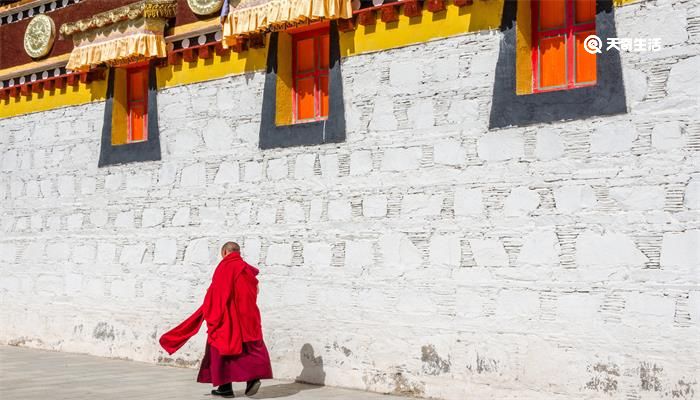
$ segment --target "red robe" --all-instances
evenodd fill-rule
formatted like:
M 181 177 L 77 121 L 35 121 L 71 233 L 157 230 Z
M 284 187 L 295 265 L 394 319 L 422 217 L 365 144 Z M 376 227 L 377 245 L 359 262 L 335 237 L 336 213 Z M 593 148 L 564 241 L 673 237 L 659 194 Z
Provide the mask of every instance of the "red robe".
M 260 313 L 256 303 L 258 290 L 258 280 L 256 276 L 259 270 L 243 261 L 238 251 L 227 255 L 219 264 L 216 269 L 202 305 L 188 318 L 176 327 L 162 335 L 159 341 L 161 345 L 169 354 L 173 354 L 198 332 L 203 321 L 207 322 L 208 343 L 217 349 L 220 355 L 236 355 L 242 352 L 244 342 L 263 340 Z

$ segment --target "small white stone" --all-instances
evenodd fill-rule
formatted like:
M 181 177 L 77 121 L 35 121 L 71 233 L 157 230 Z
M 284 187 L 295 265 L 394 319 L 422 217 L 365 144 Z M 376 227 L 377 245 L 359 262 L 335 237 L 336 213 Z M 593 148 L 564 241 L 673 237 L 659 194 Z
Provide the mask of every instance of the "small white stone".
M 67 217 L 67 226 L 69 230 L 76 230 L 82 228 L 83 223 L 84 219 L 84 215 L 82 214 L 76 214 L 78 213 L 70 215 Z
M 508 256 L 501 242 L 496 239 L 471 239 L 469 242 L 476 264 L 481 267 L 505 267 L 509 265 Z
M 421 217 L 424 216 L 433 216 L 440 215 L 442 208 L 444 197 L 442 194 L 431 195 L 424 193 L 418 193 L 414 194 L 408 194 L 403 197 L 401 205 L 401 211 L 402 215 L 407 216 Z
M 475 215 L 480 215 L 483 211 L 482 194 L 481 189 L 475 188 L 458 188 L 455 190 L 454 203 L 454 212 L 456 216 Z
M 177 248 L 177 243 L 175 239 L 167 238 L 161 238 L 155 241 L 154 258 L 154 263 L 159 264 L 174 264 L 176 260 Z
M 672 66 L 667 83 L 668 91 L 670 96 L 686 96 L 696 101 L 700 94 L 697 88 L 700 87 L 700 74 L 697 73 L 700 71 L 700 56 L 697 55 L 680 61 L 676 64 Z
M 291 264 L 292 256 L 293 256 L 291 244 L 287 243 L 273 243 L 268 246 L 266 257 L 266 265 L 287 265 Z
M 700 176 L 696 177 L 693 177 L 689 182 L 686 187 L 684 197 L 684 205 L 690 209 L 700 209 Z
M 517 259 L 518 264 L 522 264 L 538 266 L 553 265 L 557 265 L 559 262 L 560 247 L 556 233 L 552 230 L 537 230 L 525 237 Z
M 369 195 L 364 197 L 362 201 L 362 205 L 363 215 L 366 217 L 382 217 L 386 216 L 387 210 L 387 199 L 386 195 L 380 194 L 376 195 Z
M 288 169 L 289 171 L 287 160 L 286 158 L 276 158 L 268 161 L 267 166 L 267 177 L 272 180 L 279 180 L 284 179 L 288 177 Z
M 231 185 L 235 184 L 239 182 L 239 167 L 238 163 L 222 162 L 219 166 L 219 168 L 214 179 L 214 183 L 218 185 Z
M 349 220 L 352 216 L 352 212 L 351 205 L 349 201 L 345 199 L 331 199 L 328 203 L 328 218 L 333 221 Z
M 190 222 L 190 207 L 180 207 L 173 216 L 172 223 L 173 226 L 188 226 Z
M 435 126 L 434 109 L 433 100 L 429 99 L 419 99 L 414 101 L 414 102 L 408 110 L 408 118 L 412 125 L 416 129 L 427 129 Z
M 213 259 L 212 254 L 210 251 L 208 239 L 204 238 L 198 238 L 190 241 L 187 245 L 185 251 L 184 260 L 185 264 L 208 265 L 212 263 Z
M 545 128 L 537 130 L 536 145 L 535 153 L 537 157 L 542 160 L 553 160 L 561 157 L 564 153 L 564 143 L 557 131 L 550 129 Z
M 99 210 L 94 210 L 90 212 L 90 222 L 95 226 L 99 228 L 103 227 L 103 226 L 107 225 L 107 220 L 109 217 L 109 213 L 107 213 L 107 210 L 101 209 L 97 209 Z
M 284 206 L 285 216 L 285 222 L 290 223 L 297 223 L 305 221 L 305 212 L 302 204 L 298 202 L 294 201 L 287 201 Z
M 208 121 L 203 131 L 203 136 L 206 147 L 211 150 L 222 151 L 227 151 L 230 147 L 234 137 L 233 131 L 226 121 L 221 118 L 213 118 Z
M 309 178 L 314 176 L 314 167 L 316 156 L 316 154 L 301 154 L 296 157 L 295 164 L 295 178 L 298 179 Z
M 126 228 L 126 229 L 134 227 L 134 211 L 126 211 L 125 212 L 121 212 L 116 216 L 114 224 L 115 228 Z
M 137 244 L 127 245 L 123 247 L 121 253 L 119 261 L 122 264 L 129 266 L 137 265 L 142 263 L 146 248 L 145 244 L 139 243 Z
M 142 220 L 142 227 L 154 227 L 162 224 L 164 216 L 162 209 L 158 208 L 146 208 L 143 213 Z
M 601 125 L 591 134 L 591 153 L 602 153 L 611 154 L 630 151 L 633 142 L 637 137 L 637 132 L 633 125 L 630 121 L 613 121 Z
M 461 246 L 460 237 L 453 235 L 435 235 L 431 238 L 430 245 L 430 260 L 431 266 L 435 266 L 439 267 L 443 266 L 450 267 L 456 267 L 460 265 L 461 259 Z
M 204 163 L 197 163 L 184 168 L 183 168 L 180 182 L 181 186 L 186 187 L 200 187 L 205 186 L 206 182 L 206 171 Z
M 251 182 L 255 182 L 261 180 L 263 176 L 263 166 L 262 162 L 256 161 L 245 162 L 244 169 L 244 181 Z
M 477 150 L 479 158 L 489 161 L 502 161 L 512 159 L 518 159 L 524 157 L 524 140 L 521 135 L 514 133 L 487 133 L 480 138 L 477 143 Z
M 508 216 L 525 216 L 536 209 L 540 203 L 540 197 L 537 192 L 526 187 L 518 187 L 512 189 L 504 204 L 504 213 Z
M 659 186 L 646 185 L 637 187 L 614 187 L 609 190 L 610 196 L 618 202 L 624 209 L 633 210 L 659 210 L 663 209 L 665 201 L 665 191 L 663 187 Z
M 305 265 L 316 268 L 320 268 L 329 267 L 330 265 L 332 254 L 332 249 L 331 244 L 319 242 L 314 242 L 312 243 L 305 243 L 303 247 L 303 256 Z
M 439 142 L 434 145 L 434 160 L 436 164 L 440 164 L 458 166 L 464 164 L 466 156 L 466 151 L 460 142 L 456 140 L 447 140 Z
M 578 266 L 583 267 L 587 266 L 610 267 L 641 267 L 648 261 L 647 257 L 639 250 L 631 239 L 625 234 L 613 232 L 607 232 L 600 234 L 590 231 L 585 231 L 578 236 L 576 242 L 576 261 Z
M 345 265 L 349 267 L 355 267 L 357 268 L 370 266 L 374 264 L 374 253 L 373 242 L 366 240 L 356 240 L 352 241 L 347 241 L 345 245 Z
M 579 210 L 591 208 L 595 206 L 597 202 L 595 193 L 591 187 L 587 185 L 568 185 L 553 189 L 554 193 L 556 208 L 562 212 L 567 213 L 572 213 Z
M 695 277 L 700 273 L 700 230 L 688 230 L 688 231 L 677 233 L 666 232 L 663 237 L 660 263 L 662 267 L 675 267 L 690 268 L 694 270 Z
M 420 165 L 420 160 L 422 156 L 422 151 L 420 147 L 412 147 L 410 148 L 392 148 L 386 149 L 382 159 L 381 168 L 384 171 L 404 171 L 418 169 Z
M 680 122 L 676 121 L 671 121 L 669 122 L 660 123 L 655 125 L 652 131 L 652 145 L 656 148 L 662 150 L 671 150 L 683 147 L 684 141 L 681 132 Z
M 350 154 L 350 175 L 356 176 L 368 174 L 372 169 L 372 155 L 371 151 L 365 150 L 363 151 L 355 151 Z
M 369 129 L 373 131 L 393 131 L 397 129 L 398 125 L 397 121 L 394 115 L 393 104 L 391 98 L 384 96 L 376 97 L 372 116 L 369 125 Z

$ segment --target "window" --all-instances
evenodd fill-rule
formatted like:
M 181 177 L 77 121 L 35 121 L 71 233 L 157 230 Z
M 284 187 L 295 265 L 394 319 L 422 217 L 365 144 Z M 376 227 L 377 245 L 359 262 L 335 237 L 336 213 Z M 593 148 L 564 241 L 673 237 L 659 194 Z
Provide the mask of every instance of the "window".
M 148 67 L 143 67 L 127 68 L 127 143 L 132 143 L 146 141 L 148 136 L 147 128 L 148 124 Z
M 329 114 L 329 63 L 330 59 L 329 46 L 329 28 L 324 28 L 311 31 L 297 33 L 292 36 L 292 72 L 293 77 L 292 103 L 293 123 L 299 123 L 327 119 Z
M 532 28 L 533 40 L 532 52 L 533 74 L 533 91 L 538 92 L 567 89 L 594 85 L 596 81 L 596 55 L 588 53 L 584 48 L 584 40 L 590 35 L 596 34 L 595 20 L 596 16 L 596 0 L 532 0 Z

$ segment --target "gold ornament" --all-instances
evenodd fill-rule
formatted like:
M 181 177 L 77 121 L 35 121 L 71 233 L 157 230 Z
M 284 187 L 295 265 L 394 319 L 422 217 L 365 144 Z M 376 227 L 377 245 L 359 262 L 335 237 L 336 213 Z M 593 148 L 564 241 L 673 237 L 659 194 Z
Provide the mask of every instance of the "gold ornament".
M 195 14 L 200 15 L 207 15 L 211 14 L 220 10 L 223 4 L 223 0 L 187 0 L 188 6 Z
M 24 47 L 27 54 L 33 58 L 39 58 L 49 54 L 55 39 L 55 25 L 52 19 L 44 14 L 41 14 L 34 17 L 27 26 L 24 38 Z

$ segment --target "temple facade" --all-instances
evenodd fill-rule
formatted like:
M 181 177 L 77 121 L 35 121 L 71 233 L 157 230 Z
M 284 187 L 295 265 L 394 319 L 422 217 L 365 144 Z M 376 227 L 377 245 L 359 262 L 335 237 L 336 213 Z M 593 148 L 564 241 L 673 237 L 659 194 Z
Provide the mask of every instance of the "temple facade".
M 401 0 L 396 2 L 331 0 L 177 0 L 21 0 L 0 9 L 0 343 L 196 368 L 203 354 L 204 331 L 171 358 L 159 347 L 157 338 L 200 305 L 225 240 L 240 242 L 245 260 L 261 269 L 259 302 L 275 377 L 379 392 L 445 399 L 691 399 L 700 392 L 700 7 L 696 0 Z

